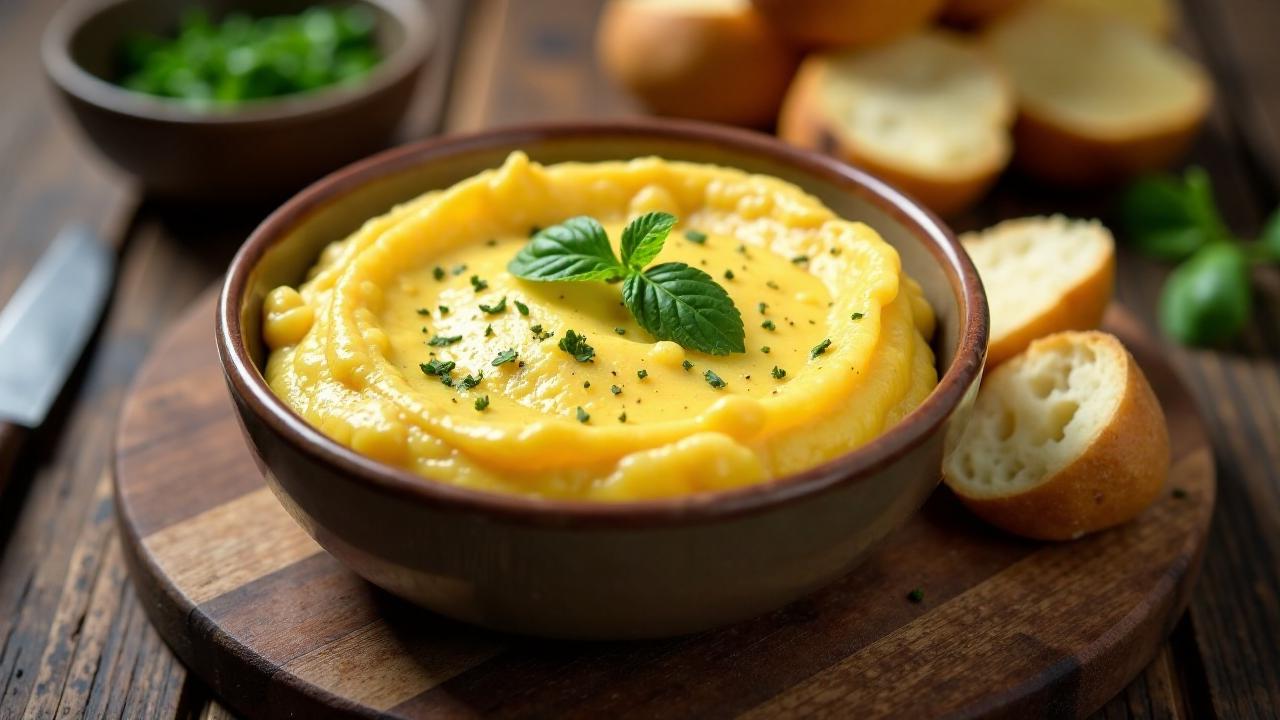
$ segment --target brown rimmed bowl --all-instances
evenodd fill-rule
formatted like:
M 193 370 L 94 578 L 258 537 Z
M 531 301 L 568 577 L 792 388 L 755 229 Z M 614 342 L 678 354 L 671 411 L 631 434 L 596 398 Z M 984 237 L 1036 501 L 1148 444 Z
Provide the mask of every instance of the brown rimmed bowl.
M 633 121 L 604 123 L 533 125 L 436 140 L 388 151 L 331 175 L 290 200 L 257 229 L 235 257 L 225 281 L 217 312 L 217 345 L 241 423 L 268 482 L 289 512 L 335 557 L 371 582 L 444 615 L 502 630 L 566 638 L 632 638 L 682 634 L 729 623 L 782 606 L 840 577 L 921 506 L 937 485 L 945 430 L 971 403 L 981 375 L 988 335 L 987 305 L 977 273 L 950 231 L 928 211 L 888 186 L 842 163 L 791 148 L 761 134 L 690 122 Z M 321 434 L 272 393 L 261 374 L 266 353 L 259 334 L 263 298 L 274 286 L 299 283 L 324 246 L 399 202 L 497 166 L 516 149 L 543 163 L 621 159 L 650 155 L 731 166 L 795 182 L 847 218 L 866 221 L 899 250 L 905 270 L 921 283 L 940 320 L 935 342 L 941 382 L 921 406 L 872 443 L 807 471 L 748 487 L 681 498 L 610 504 L 537 499 L 480 492 L 432 481 L 364 457 Z
M 255 100 L 227 107 L 194 108 L 179 101 L 134 92 L 114 84 L 120 45 L 133 32 L 171 33 L 190 3 L 170 0 L 69 0 L 54 17 L 42 40 L 42 56 L 46 72 L 82 132 L 106 159 L 134 177 L 153 195 L 205 203 L 249 203 L 286 197 L 310 182 L 350 162 L 389 145 L 407 109 L 434 42 L 437 28 L 421 0 L 350 0 L 373 11 L 376 37 L 383 59 L 370 73 L 356 81 L 271 99 Z M 237 9 L 258 16 L 293 14 L 316 4 L 314 0 L 207 0 L 197 3 L 216 19 Z

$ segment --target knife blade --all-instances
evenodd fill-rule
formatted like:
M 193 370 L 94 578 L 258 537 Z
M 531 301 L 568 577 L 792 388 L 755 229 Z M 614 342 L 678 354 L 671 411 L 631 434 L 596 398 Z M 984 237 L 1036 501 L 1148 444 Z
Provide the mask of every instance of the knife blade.
M 101 316 L 112 282 L 114 270 L 114 253 L 103 244 L 89 228 L 76 225 L 62 230 L 0 313 L 0 420 L 34 429 L 43 422 Z

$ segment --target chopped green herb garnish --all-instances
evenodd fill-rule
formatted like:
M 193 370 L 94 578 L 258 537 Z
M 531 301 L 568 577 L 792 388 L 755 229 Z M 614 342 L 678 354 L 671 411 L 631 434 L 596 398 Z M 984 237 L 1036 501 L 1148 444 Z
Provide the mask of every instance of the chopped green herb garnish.
M 462 336 L 461 335 L 453 336 L 444 336 L 436 334 L 426 343 L 430 346 L 435 347 L 442 347 L 451 345 L 461 340 Z
M 508 349 L 501 352 L 492 360 L 491 365 L 495 367 L 514 361 L 518 357 L 518 352 L 514 349 Z
M 450 311 L 449 307 L 444 305 L 438 305 L 438 309 L 441 314 L 444 315 L 448 314 Z
M 761 352 L 765 354 L 769 354 L 771 351 L 771 347 L 766 345 L 761 347 Z
M 439 266 L 435 266 L 432 272 L 433 278 L 437 281 L 443 281 L 446 274 L 444 269 Z
M 440 376 L 441 383 L 448 387 L 453 387 L 454 383 L 451 376 L 447 374 Z
M 915 588 L 907 594 L 907 599 L 913 603 L 919 603 L 923 601 L 924 597 L 923 591 L 919 588 Z
M 542 324 L 535 324 L 530 327 L 531 332 L 537 340 L 542 341 L 547 339 L 553 336 L 555 332 L 549 331 L 544 332 Z
M 778 284 L 772 280 L 766 281 L 766 286 L 772 289 L 776 290 L 780 289 Z
M 831 340 L 829 338 L 823 340 L 823 341 L 811 349 L 810 354 L 811 360 L 825 353 L 831 344 Z
M 475 292 L 480 292 L 488 288 L 488 282 L 473 274 L 470 278 L 470 282 Z
M 479 308 L 486 314 L 498 314 L 505 311 L 507 298 L 504 295 L 499 301 L 499 302 L 493 305 L 479 304 Z
M 682 367 L 687 371 L 693 368 L 694 364 L 690 361 L 686 359 L 682 363 Z
M 425 307 L 416 309 L 416 313 L 421 316 L 426 316 L 430 315 L 430 309 Z
M 851 316 L 851 320 L 856 321 L 863 319 L 865 317 L 864 313 L 860 312 L 854 312 Z
M 474 406 L 475 410 L 480 411 L 484 411 L 489 406 L 490 402 L 488 394 L 475 399 Z
M 771 319 L 767 319 L 761 323 L 761 327 L 765 329 L 771 331 L 775 331 L 776 327 L 775 323 Z
M 464 390 L 468 390 L 478 386 L 484 377 L 483 372 L 480 372 L 477 376 L 467 375 L 459 382 L 459 387 Z
M 592 386 L 591 385 L 590 381 L 584 381 L 583 386 L 584 389 L 588 389 Z
M 587 343 L 586 336 L 569 329 L 565 333 L 564 337 L 558 342 L 558 348 L 572 356 L 579 362 L 591 362 L 595 354 L 594 348 Z
M 512 301 L 519 313 L 523 316 L 529 316 L 529 307 L 525 304 L 517 300 Z
M 581 423 L 586 423 L 590 420 L 590 415 L 585 411 L 583 407 L 579 406 L 576 409 L 576 414 L 577 420 Z
M 810 258 L 806 255 L 798 255 L 791 258 L 791 262 L 795 264 L 800 264 L 807 263 Z
M 461 275 L 466 272 L 467 268 L 467 264 L 458 264 L 451 269 L 451 273 L 455 276 Z
M 620 327 L 616 327 L 615 326 L 614 331 L 616 334 L 621 336 L 626 334 L 626 332 L 625 328 Z
M 764 302 L 758 302 L 758 310 L 760 314 L 765 314 L 767 311 L 768 305 Z
M 691 242 L 701 245 L 706 243 L 707 236 L 705 233 L 692 229 L 684 231 L 684 237 Z
M 485 332 L 485 337 L 492 337 L 495 333 L 493 329 L 491 324 L 487 324 Z
M 610 386 L 610 390 L 612 394 L 617 395 L 621 394 L 622 388 L 615 384 Z
M 428 362 L 420 364 L 419 367 L 424 374 L 431 376 L 443 376 L 449 374 L 456 366 L 455 361 L 442 361 L 438 359 L 433 359 Z
M 783 379 L 787 374 L 785 370 L 775 365 L 771 371 L 771 375 L 776 379 Z
M 624 423 L 627 421 L 627 415 L 625 411 L 622 411 L 618 417 L 619 422 Z
M 732 280 L 736 277 L 731 269 L 726 269 L 724 273 L 725 279 Z
M 704 378 L 711 387 L 717 389 L 721 389 L 727 386 L 727 383 L 719 376 L 711 370 L 709 369 L 704 372 Z
M 640 380 L 644 380 L 648 375 L 647 369 L 639 369 L 636 374 Z

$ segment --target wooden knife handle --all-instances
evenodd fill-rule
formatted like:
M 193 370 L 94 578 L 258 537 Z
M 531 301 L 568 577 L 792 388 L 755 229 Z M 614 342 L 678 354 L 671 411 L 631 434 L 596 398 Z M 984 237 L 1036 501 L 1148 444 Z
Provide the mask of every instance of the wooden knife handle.
M 29 431 L 25 428 L 9 422 L 0 421 L 0 493 L 2 493 L 9 483 L 11 474 L 24 441 Z

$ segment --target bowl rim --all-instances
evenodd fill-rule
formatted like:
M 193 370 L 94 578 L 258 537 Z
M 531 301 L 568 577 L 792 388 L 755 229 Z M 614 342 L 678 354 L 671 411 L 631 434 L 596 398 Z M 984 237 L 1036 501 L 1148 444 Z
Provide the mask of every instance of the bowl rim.
M 347 476 L 395 496 L 437 508 L 475 513 L 517 522 L 560 527 L 635 527 L 694 523 L 752 513 L 863 480 L 917 448 L 940 429 L 980 377 L 986 354 L 989 320 L 986 297 L 977 271 L 952 232 L 937 216 L 887 184 L 842 162 L 788 145 L 758 132 L 685 120 L 628 119 L 590 122 L 539 122 L 432 139 L 388 150 L 343 168 L 312 184 L 268 216 L 253 232 L 231 261 L 217 305 L 216 340 L 226 379 L 243 412 L 249 412 L 296 451 Z M 504 148 L 514 150 L 538 142 L 570 138 L 619 136 L 713 144 L 783 164 L 850 190 L 895 218 L 921 239 L 947 275 L 952 291 L 959 297 L 959 349 L 930 395 L 902 420 L 870 442 L 809 469 L 748 486 L 678 497 L 618 502 L 548 499 L 475 490 L 435 481 L 364 456 L 322 434 L 271 391 L 243 342 L 240 310 L 251 276 L 267 250 L 305 217 L 363 185 L 434 160 L 468 152 Z
M 97 76 L 82 67 L 71 55 L 72 40 L 86 22 L 109 10 L 139 0 L 69 0 L 58 10 L 46 28 L 41 41 L 41 57 L 48 77 L 63 91 L 87 103 L 122 115 L 155 121 L 208 126 L 245 125 L 276 122 L 326 114 L 347 107 L 393 86 L 425 64 L 437 41 L 438 27 L 435 14 L 423 3 L 412 0 L 357 0 L 381 9 L 398 24 L 405 34 L 404 42 L 389 56 L 385 58 L 365 77 L 354 83 L 332 85 L 305 92 L 257 100 L 224 108 L 194 109 L 174 100 L 129 90 Z

